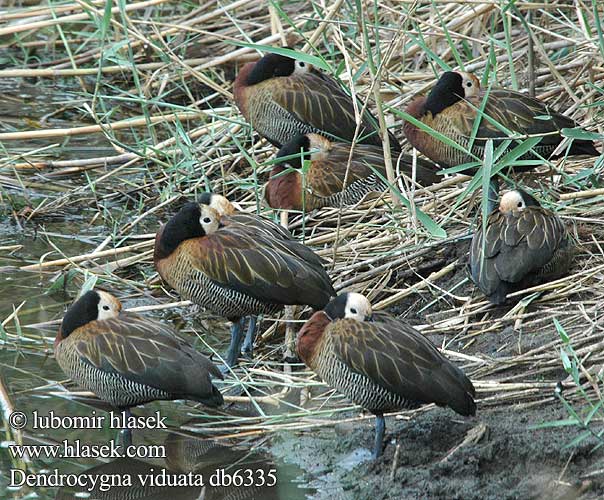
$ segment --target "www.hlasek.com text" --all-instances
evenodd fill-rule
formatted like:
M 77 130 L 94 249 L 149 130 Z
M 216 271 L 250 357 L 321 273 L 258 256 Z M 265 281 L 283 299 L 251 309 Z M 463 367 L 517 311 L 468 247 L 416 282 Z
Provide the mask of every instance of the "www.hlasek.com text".
M 8 445 L 9 452 L 13 459 L 42 459 L 91 458 L 95 459 L 102 458 L 133 458 L 137 459 L 148 458 L 166 458 L 166 453 L 164 445 L 134 445 L 124 446 L 117 444 L 113 441 L 109 441 L 104 444 L 91 444 L 83 443 L 78 439 L 73 441 L 63 440 L 61 444 L 51 445 L 22 445 L 12 444 Z

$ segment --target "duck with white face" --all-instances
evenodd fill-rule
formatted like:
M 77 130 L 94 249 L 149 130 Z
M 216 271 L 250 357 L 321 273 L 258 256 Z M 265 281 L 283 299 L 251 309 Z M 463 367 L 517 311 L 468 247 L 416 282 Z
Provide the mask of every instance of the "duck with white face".
M 252 213 L 243 211 L 240 207 L 223 196 L 216 193 L 206 192 L 197 197 L 198 203 L 216 211 L 219 216 L 220 225 L 227 227 L 232 223 L 245 225 L 270 239 L 283 241 L 292 250 L 297 251 L 300 257 L 315 266 L 321 266 L 327 263 L 309 248 L 300 244 L 286 228 L 276 223 L 269 218 Z M 253 358 L 253 350 L 258 320 L 257 316 L 251 315 L 241 350 L 246 357 Z
M 443 406 L 448 406 L 461 415 L 475 415 L 474 387 L 464 373 L 440 353 L 432 343 L 410 325 L 386 313 L 375 313 L 367 297 L 357 293 L 342 293 L 328 304 L 323 311 L 316 312 L 304 325 L 297 337 L 297 353 L 304 363 L 322 378 L 325 383 L 376 415 L 376 427 L 373 455 L 376 460 L 382 452 L 385 427 L 384 413 L 431 403 Z
M 382 146 L 382 141 L 377 119 L 368 111 L 364 111 L 358 135 L 355 108 L 352 98 L 335 79 L 306 62 L 298 59 L 282 55 L 269 53 L 262 57 L 259 61 L 246 64 L 237 75 L 233 91 L 236 105 L 254 130 L 274 145 L 280 148 L 300 134 L 313 133 L 320 134 L 333 140 L 350 143 L 356 137 L 358 143 Z M 397 153 L 401 150 L 397 139 L 389 132 L 390 148 Z M 358 109 L 364 108 L 359 104 Z
M 325 207 L 335 207 L 355 205 L 372 193 L 382 193 L 388 189 L 386 168 L 382 147 L 370 144 L 358 144 L 353 147 L 349 144 L 330 140 L 318 134 L 309 133 L 297 136 L 281 148 L 276 155 L 270 178 L 265 187 L 264 195 L 269 206 L 275 209 L 292 210 L 309 212 Z M 441 181 L 442 177 L 437 174 L 439 167 L 422 158 L 413 159 L 410 155 L 402 154 L 396 160 L 398 168 L 408 179 L 414 179 L 424 187 Z
M 224 398 L 212 382 L 213 378 L 223 379 L 221 372 L 207 357 L 193 349 L 172 327 L 145 317 L 123 311 L 120 301 L 110 293 L 100 290 L 91 290 L 82 295 L 67 309 L 56 338 L 54 348 L 55 358 L 64 372 L 75 382 L 112 406 L 128 413 L 131 407 L 157 400 L 187 399 L 200 402 L 211 408 L 222 404 Z M 126 444 L 131 441 L 131 432 L 125 432 L 124 437 Z
M 406 109 L 406 113 L 439 134 L 431 133 L 407 120 L 403 127 L 405 136 L 414 147 L 443 168 L 469 164 L 473 165 L 461 171 L 472 175 L 484 163 L 486 142 L 492 140 L 495 149 L 505 141 L 510 140 L 508 151 L 517 146 L 527 137 L 540 137 L 540 141 L 518 159 L 522 160 L 548 158 L 554 159 L 566 155 L 600 156 L 592 140 L 573 140 L 566 151 L 558 152 L 558 147 L 564 138 L 560 130 L 579 126 L 572 118 L 552 109 L 542 101 L 516 91 L 494 87 L 483 89 L 477 77 L 470 73 L 451 71 L 443 74 L 428 95 L 416 97 Z M 498 177 L 492 177 L 490 186 L 488 212 L 495 208 L 498 197 Z M 439 138 L 438 134 L 446 137 L 462 147 L 455 147 Z M 533 165 L 511 167 L 515 171 L 530 169 Z M 548 115 L 547 121 L 541 118 Z
M 335 294 L 329 277 L 320 258 L 306 246 L 292 239 L 288 239 L 269 229 L 260 230 L 261 222 L 251 223 L 238 220 L 239 214 L 221 216 L 208 205 L 201 203 L 188 203 L 157 232 L 154 251 L 154 263 L 162 279 L 179 292 L 183 299 L 190 300 L 217 315 L 228 319 L 231 323 L 231 341 L 225 360 L 226 367 L 234 367 L 237 363 L 243 339 L 243 328 L 246 316 L 269 315 L 279 312 L 287 305 L 307 305 L 317 309 L 324 307 Z
M 488 216 L 485 231 L 480 222 L 472 240 L 469 257 L 469 270 L 472 280 L 492 304 L 501 305 L 506 303 L 508 294 L 560 278 L 567 273 L 572 263 L 575 245 L 563 221 L 553 212 L 540 206 L 539 202 L 532 196 L 523 190 L 518 189 L 506 193 L 502 196 L 498 208 Z

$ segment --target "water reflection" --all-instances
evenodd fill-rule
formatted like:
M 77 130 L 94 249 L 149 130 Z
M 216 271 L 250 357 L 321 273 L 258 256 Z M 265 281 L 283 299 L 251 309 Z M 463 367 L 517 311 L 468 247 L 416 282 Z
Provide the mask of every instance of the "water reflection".
M 209 487 L 205 498 L 212 499 L 235 498 L 243 500 L 248 499 L 264 499 L 268 500 L 280 498 L 278 486 L 280 475 L 276 465 L 270 457 L 262 453 L 224 445 L 212 440 L 200 437 L 171 433 L 165 441 L 166 463 L 171 469 L 183 473 L 196 473 L 200 474 L 215 485 Z
M 100 500 L 133 500 L 137 499 L 154 500 L 164 500 L 168 497 L 172 500 L 191 500 L 209 497 L 203 497 L 202 487 L 173 486 L 169 484 L 172 473 L 166 469 L 141 461 L 133 459 L 120 458 L 108 463 L 93 467 L 77 475 L 77 479 L 72 479 L 73 482 L 77 481 L 79 486 L 62 488 L 57 492 L 56 500 L 80 499 L 85 498 Z
M 254 451 L 223 445 L 209 439 L 172 433 L 165 440 L 166 459 L 164 464 L 158 465 L 133 459 L 118 459 L 86 470 L 76 475 L 64 475 L 64 481 L 77 482 L 77 486 L 60 488 L 56 500 L 83 498 L 103 500 L 141 499 L 182 500 L 202 499 L 211 500 L 235 499 L 239 500 L 270 499 L 303 497 L 302 490 L 295 492 L 296 486 L 289 481 L 290 489 L 283 485 L 277 466 L 269 456 Z
M 29 415 L 34 411 L 69 416 L 89 416 L 93 410 L 99 415 L 111 409 L 100 405 L 98 399 L 67 396 L 56 386 L 56 382 L 69 384 L 52 356 L 52 344 L 58 325 L 35 329 L 27 326 L 59 320 L 85 278 L 83 269 L 94 264 L 79 264 L 72 273 L 62 273 L 56 267 L 30 273 L 17 268 L 40 261 L 84 254 L 95 249 L 124 219 L 124 199 L 108 197 L 102 203 L 102 217 L 97 217 L 100 207 L 77 203 L 60 204 L 27 220 L 28 209 L 47 205 L 64 194 L 59 188 L 77 187 L 87 182 L 82 174 L 50 183 L 44 171 L 26 177 L 38 184 L 27 187 L 13 181 L 0 185 L 0 308 L 0 376 L 15 408 Z M 232 475 L 238 469 L 261 471 L 266 475 L 273 469 L 277 469 L 277 487 L 270 489 L 196 486 L 169 488 L 151 480 L 144 485 L 105 488 L 99 483 L 88 491 L 89 482 L 82 487 L 30 487 L 26 485 L 9 489 L 10 469 L 23 466 L 11 458 L 6 447 L 13 441 L 10 433 L 5 433 L 0 444 L 0 499 L 13 498 L 48 500 L 55 498 L 144 499 L 232 498 L 237 499 L 267 498 L 302 499 L 308 491 L 297 485 L 303 470 L 293 465 L 275 464 L 270 457 L 238 448 L 234 448 L 196 437 L 171 435 L 166 440 L 164 432 L 153 429 L 136 433 L 135 442 L 139 445 L 166 444 L 166 461 L 147 461 L 122 458 L 103 464 L 88 458 L 54 458 L 34 459 L 28 466 L 30 472 L 71 474 L 73 478 L 116 474 L 141 475 L 159 479 L 160 475 L 198 473 L 208 478 L 219 468 Z M 31 84 L 26 81 L 2 79 L 0 83 L 0 117 L 0 133 L 44 128 L 68 128 L 90 124 L 62 109 L 67 102 L 81 98 L 78 89 L 74 92 L 57 81 L 48 86 Z M 59 138 L 4 142 L 5 153 L 18 163 L 24 161 L 19 155 L 53 143 L 53 147 L 31 155 L 26 159 L 78 159 L 115 154 L 115 150 L 102 134 Z M 101 429 L 26 429 L 24 444 L 59 444 L 64 440 L 103 445 L 115 439 L 115 430 L 107 427 Z M 173 403 L 159 402 L 139 412 L 161 411 L 176 426 L 187 416 L 200 414 L 194 407 Z M 221 328 L 209 328 L 189 318 L 186 322 L 202 332 L 210 345 L 221 351 L 228 342 Z M 157 227 L 157 219 L 150 215 L 136 227 L 138 233 L 154 232 Z M 185 311 L 149 313 L 170 323 Z M 128 307 L 155 302 L 146 296 L 128 300 Z M 134 186 L 140 181 L 140 171 L 133 171 Z M 127 274 L 128 278 L 148 278 L 146 274 Z M 12 164 L 6 163 L 0 170 L 12 171 Z M 112 180 L 102 188 L 113 191 Z M 229 409 L 230 413 L 241 411 L 241 407 Z M 127 136 L 131 131 L 125 130 L 119 133 Z M 44 186 L 51 186 L 58 190 L 47 190 Z M 191 334 L 191 343 L 199 342 Z

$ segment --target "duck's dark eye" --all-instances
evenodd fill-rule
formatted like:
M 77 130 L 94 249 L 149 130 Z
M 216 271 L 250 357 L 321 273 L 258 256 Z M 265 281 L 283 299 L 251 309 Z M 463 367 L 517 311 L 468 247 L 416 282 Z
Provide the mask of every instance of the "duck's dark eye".
M 351 308 L 350 310 L 352 314 L 357 314 L 357 310 L 355 308 Z
M 104 305 L 103 308 L 103 310 L 107 311 L 108 310 L 111 308 L 107 305 Z
M 468 81 L 466 84 L 467 87 L 471 87 L 472 86 L 472 82 Z
M 211 219 L 208 217 L 204 217 L 203 219 L 203 223 L 206 224 L 207 224 L 211 223 Z
M 520 208 L 520 206 L 521 208 L 523 204 L 521 203 L 523 202 L 518 202 L 517 206 Z
M 299 62 L 299 66 L 301 67 L 305 67 L 305 63 L 303 62 Z

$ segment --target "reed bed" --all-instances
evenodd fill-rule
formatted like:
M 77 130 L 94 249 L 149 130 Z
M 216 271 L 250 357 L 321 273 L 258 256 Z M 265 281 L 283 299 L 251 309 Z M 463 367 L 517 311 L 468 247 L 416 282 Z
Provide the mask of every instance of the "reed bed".
M 72 89 L 70 97 L 47 116 L 0 122 L 0 210 L 19 228 L 35 227 L 49 248 L 40 258 L 3 269 L 19 276 L 33 272 L 49 288 L 58 282 L 72 292 L 94 283 L 117 291 L 127 302 L 144 300 L 143 314 L 186 315 L 186 331 L 200 339 L 204 350 L 212 350 L 200 325 L 226 333 L 226 325 L 200 312 L 192 323 L 191 307 L 162 286 L 151 261 L 154 232 L 186 200 L 208 189 L 223 194 L 248 211 L 280 219 L 264 205 L 262 188 L 267 179 L 274 148 L 254 135 L 232 102 L 231 83 L 242 63 L 256 59 L 264 46 L 288 46 L 322 58 L 367 106 L 382 116 L 400 140 L 403 109 L 414 96 L 426 92 L 441 71 L 454 67 L 478 73 L 484 80 L 530 92 L 576 119 L 596 140 L 603 138 L 604 39 L 600 1 L 410 1 L 301 2 L 213 1 L 199 3 L 158 0 L 135 2 L 68 1 L 0 7 L 0 80 L 51 87 L 62 82 Z M 363 292 L 375 306 L 406 318 L 434 340 L 470 375 L 477 388 L 481 408 L 566 403 L 575 413 L 574 425 L 586 424 L 582 407 L 595 408 L 602 392 L 604 272 L 603 159 L 545 161 L 537 171 L 507 179 L 531 188 L 572 227 L 580 248 L 569 277 L 521 292 L 518 306 L 493 309 L 470 284 L 465 271 L 468 244 L 481 212 L 480 179 L 449 172 L 441 183 L 424 189 L 398 176 L 395 190 L 354 207 L 288 215 L 290 230 L 325 259 L 336 289 Z M 255 361 L 244 363 L 224 385 L 241 391 L 230 402 L 251 404 L 256 414 L 248 417 L 221 415 L 196 430 L 226 437 L 333 424 L 335 413 L 352 409 L 349 403 L 320 384 L 310 372 L 282 362 L 283 318 L 264 318 Z M 1 321 L 5 345 L 48 352 L 62 311 L 57 311 L 57 320 L 43 325 L 24 325 L 18 319 L 23 304 L 14 304 L 15 312 Z M 63 250 L 66 236 L 44 229 L 57 219 L 69 221 L 77 215 L 79 227 L 96 227 L 97 235 L 79 255 Z M 83 143 L 102 144 L 108 154 L 72 152 L 68 141 L 78 139 Z M 7 244 L 0 253 L 18 257 L 21 249 Z M 585 426 L 589 429 L 602 413 L 597 407 Z M 400 414 L 408 419 L 427 408 Z M 39 391 L 57 391 L 44 384 Z

